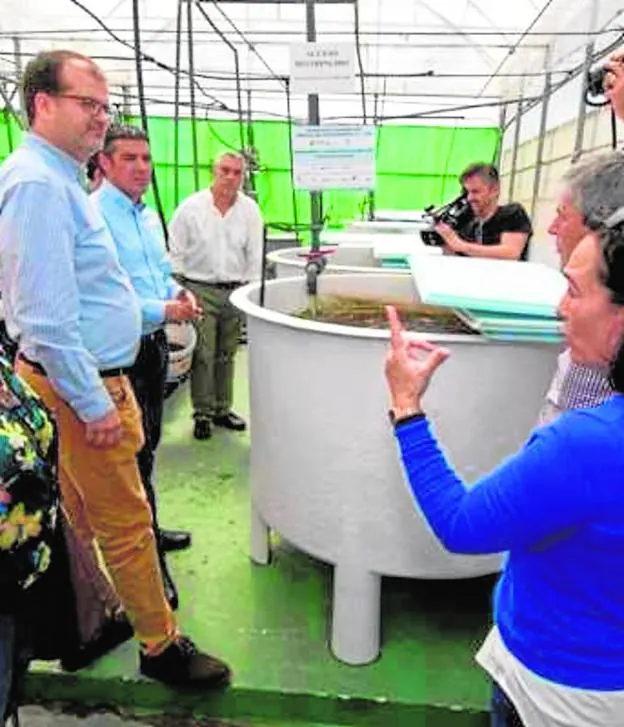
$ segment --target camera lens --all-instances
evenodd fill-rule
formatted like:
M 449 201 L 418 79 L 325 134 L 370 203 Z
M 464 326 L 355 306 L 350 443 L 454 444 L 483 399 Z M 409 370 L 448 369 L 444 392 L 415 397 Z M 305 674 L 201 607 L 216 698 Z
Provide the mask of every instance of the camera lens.
M 596 97 L 600 97 L 604 96 L 604 81 L 608 70 L 603 66 L 599 66 L 588 71 L 586 82 L 586 88 L 588 96 Z

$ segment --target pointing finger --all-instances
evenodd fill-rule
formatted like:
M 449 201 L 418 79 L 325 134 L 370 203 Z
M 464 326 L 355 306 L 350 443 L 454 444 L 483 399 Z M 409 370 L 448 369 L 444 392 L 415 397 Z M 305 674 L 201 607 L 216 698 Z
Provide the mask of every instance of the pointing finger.
M 395 307 L 389 304 L 386 308 L 386 314 L 390 329 L 390 340 L 393 348 L 400 348 L 404 346 L 403 333 L 403 327 Z

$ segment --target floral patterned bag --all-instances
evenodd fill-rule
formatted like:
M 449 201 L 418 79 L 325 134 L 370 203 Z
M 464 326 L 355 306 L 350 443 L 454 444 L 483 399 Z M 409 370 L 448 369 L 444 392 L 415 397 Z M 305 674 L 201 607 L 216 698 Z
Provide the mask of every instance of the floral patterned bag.
M 51 548 L 59 504 L 59 491 L 57 482 L 55 429 L 50 415 L 41 401 L 25 382 L 15 375 L 8 360 L 0 357 L 0 588 L 5 595 L 14 594 L 29 587 L 47 568 L 50 562 Z

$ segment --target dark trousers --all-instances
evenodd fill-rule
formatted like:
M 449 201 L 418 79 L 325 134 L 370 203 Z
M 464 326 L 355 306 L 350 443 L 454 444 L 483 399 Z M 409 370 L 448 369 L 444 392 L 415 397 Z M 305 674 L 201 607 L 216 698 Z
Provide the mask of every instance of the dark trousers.
M 195 323 L 197 342 L 193 356 L 191 375 L 191 396 L 194 417 L 199 418 L 228 415 L 232 407 L 235 355 L 240 336 L 241 315 L 228 299 L 234 288 L 190 281 L 184 278 L 184 285 L 198 297 L 203 309 L 203 318 Z
M 9 701 L 13 677 L 15 626 L 14 617 L 10 614 L 0 613 L 0 724 L 4 723 L 3 721 Z
M 138 404 L 141 411 L 145 442 L 137 457 L 141 478 L 153 516 L 154 530 L 162 568 L 165 572 L 164 558 L 160 544 L 160 529 L 157 513 L 157 499 L 153 479 L 156 450 L 161 437 L 164 399 L 168 360 L 168 346 L 165 331 L 159 330 L 154 333 L 142 337 L 139 353 L 129 375 Z
M 492 689 L 491 708 L 491 719 L 490 723 L 491 727 L 523 727 L 523 724 L 514 706 L 505 693 L 495 682 Z

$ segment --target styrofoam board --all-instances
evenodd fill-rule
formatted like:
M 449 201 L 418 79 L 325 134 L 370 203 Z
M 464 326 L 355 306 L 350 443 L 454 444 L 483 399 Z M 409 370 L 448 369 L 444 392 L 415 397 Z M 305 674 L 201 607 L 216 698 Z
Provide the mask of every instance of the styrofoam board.
M 491 314 L 486 314 L 482 315 L 471 310 L 463 310 L 462 312 L 467 319 L 473 322 L 480 329 L 486 331 L 538 331 L 555 333 L 559 331 L 561 326 L 561 320 L 556 318 L 537 316 L 518 316 L 503 314 L 499 315 Z
M 524 315 L 555 317 L 557 308 L 566 288 L 565 278 L 559 271 L 539 263 L 486 259 L 452 256 L 432 256 L 412 255 L 410 259 L 410 269 L 422 302 L 454 308 Z

